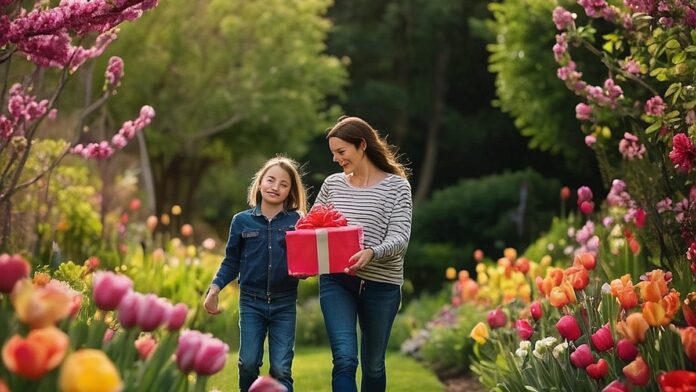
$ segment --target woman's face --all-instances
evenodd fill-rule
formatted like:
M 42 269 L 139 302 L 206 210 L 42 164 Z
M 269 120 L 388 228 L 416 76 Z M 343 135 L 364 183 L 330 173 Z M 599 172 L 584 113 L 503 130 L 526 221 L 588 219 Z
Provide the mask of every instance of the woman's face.
M 267 169 L 261 181 L 259 189 L 260 190 L 263 202 L 273 205 L 283 204 L 287 198 L 289 194 L 291 186 L 291 179 L 289 174 L 277 164 Z
M 328 141 L 331 152 L 333 157 L 333 161 L 339 164 L 343 168 L 344 173 L 348 174 L 354 172 L 358 164 L 360 164 L 365 157 L 364 151 L 355 147 L 354 145 L 337 137 L 330 137 Z

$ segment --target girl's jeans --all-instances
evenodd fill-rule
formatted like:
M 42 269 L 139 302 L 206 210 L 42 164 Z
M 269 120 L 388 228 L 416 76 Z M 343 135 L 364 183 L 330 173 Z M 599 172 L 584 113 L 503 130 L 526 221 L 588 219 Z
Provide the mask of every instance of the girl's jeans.
M 357 391 L 356 380 L 356 372 L 358 361 L 358 351 L 356 323 L 359 322 L 361 332 L 360 359 L 362 375 L 361 392 L 386 391 L 385 355 L 392 325 L 401 301 L 401 287 L 393 284 L 365 280 L 358 277 L 344 274 L 330 274 L 320 276 L 320 302 L 331 347 L 333 358 L 332 387 L 334 392 L 350 392 Z
M 264 341 L 268 332 L 269 348 L 270 375 L 284 385 L 289 392 L 293 392 L 293 380 L 291 374 L 291 368 L 294 355 L 294 350 L 296 315 L 296 295 L 289 295 L 270 299 L 241 292 L 239 301 L 240 315 L 239 324 L 240 328 L 239 371 L 239 381 L 240 391 L 246 392 L 259 375 L 260 368 L 262 364 Z

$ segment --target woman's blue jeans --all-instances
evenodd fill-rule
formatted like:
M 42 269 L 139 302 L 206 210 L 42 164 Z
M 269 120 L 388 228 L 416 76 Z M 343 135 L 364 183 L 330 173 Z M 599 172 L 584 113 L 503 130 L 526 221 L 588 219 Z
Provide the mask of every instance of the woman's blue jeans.
M 291 374 L 291 368 L 294 355 L 294 351 L 296 316 L 296 295 L 287 295 L 269 300 L 265 297 L 255 296 L 241 292 L 239 302 L 240 315 L 239 322 L 240 327 L 239 372 L 239 383 L 240 391 L 246 392 L 259 375 L 264 351 L 264 341 L 268 333 L 269 345 L 270 375 L 286 387 L 289 392 L 293 392 L 293 380 Z
M 334 392 L 350 392 L 357 391 L 356 376 L 358 361 L 358 347 L 356 327 L 359 322 L 361 332 L 360 351 L 360 360 L 362 375 L 361 392 L 386 391 L 386 379 L 385 355 L 393 322 L 401 301 L 401 287 L 393 284 L 365 280 L 358 277 L 344 274 L 330 274 L 320 276 L 320 302 L 333 356 L 332 388 Z

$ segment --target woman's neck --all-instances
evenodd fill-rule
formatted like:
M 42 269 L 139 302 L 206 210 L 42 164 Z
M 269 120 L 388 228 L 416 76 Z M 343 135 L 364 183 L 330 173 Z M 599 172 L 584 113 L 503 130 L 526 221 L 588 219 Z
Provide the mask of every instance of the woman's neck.
M 386 177 L 386 173 L 378 168 L 374 164 L 368 163 L 363 166 L 358 168 L 354 171 L 350 177 L 350 182 L 352 186 L 363 188 L 372 186 L 379 182 Z

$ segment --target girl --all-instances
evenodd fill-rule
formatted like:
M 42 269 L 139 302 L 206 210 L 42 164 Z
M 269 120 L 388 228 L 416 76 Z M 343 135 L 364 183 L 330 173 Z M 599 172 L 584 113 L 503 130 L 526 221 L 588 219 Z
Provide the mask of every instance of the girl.
M 284 157 L 276 157 L 266 162 L 253 178 L 248 193 L 248 203 L 251 209 L 240 212 L 232 218 L 226 250 L 226 254 L 205 298 L 204 307 L 210 314 L 219 314 L 218 297 L 220 290 L 239 276 L 240 296 L 239 300 L 240 316 L 239 383 L 240 391 L 246 391 L 257 378 L 262 364 L 264 340 L 268 333 L 269 339 L 270 374 L 287 388 L 288 392 L 293 392 L 293 380 L 291 376 L 291 368 L 294 352 L 297 290 L 298 280 L 288 275 L 286 256 L 285 234 L 306 211 L 306 192 L 296 162 Z
M 384 391 L 386 387 L 385 354 L 393 321 L 400 305 L 403 280 L 403 261 L 410 235 L 412 207 L 411 191 L 406 169 L 398 161 L 388 145 L 366 121 L 356 117 L 341 117 L 326 136 L 334 161 L 341 166 L 342 172 L 331 175 L 324 181 L 315 202 L 321 204 L 331 204 L 345 216 L 349 224 L 362 225 L 364 234 L 364 249 L 352 256 L 344 274 L 320 275 L 320 303 L 331 346 L 333 358 L 332 391 L 356 391 L 356 372 L 358 361 L 357 322 L 361 330 L 360 359 L 362 374 L 361 391 Z

